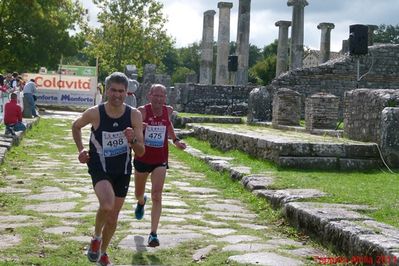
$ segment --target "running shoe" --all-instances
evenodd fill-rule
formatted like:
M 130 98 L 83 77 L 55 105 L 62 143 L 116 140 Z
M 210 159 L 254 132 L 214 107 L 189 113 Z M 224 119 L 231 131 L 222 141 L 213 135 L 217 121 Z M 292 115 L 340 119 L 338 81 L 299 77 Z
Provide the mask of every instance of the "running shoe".
M 97 262 L 100 257 L 100 251 L 101 243 L 101 239 L 99 239 L 93 238 L 91 241 L 90 246 L 87 253 L 87 256 L 90 262 Z
M 148 246 L 151 247 L 156 247 L 160 245 L 160 243 L 158 239 L 157 234 L 153 233 L 152 232 L 149 236 L 148 241 Z
M 97 266 L 113 266 L 113 265 L 110 261 L 108 255 L 105 253 L 103 253 L 97 263 Z
M 135 210 L 135 217 L 137 220 L 141 220 L 143 218 L 144 214 L 144 207 L 146 203 L 147 199 L 147 197 L 148 196 L 144 195 L 144 204 L 142 205 L 138 203 L 137 204 Z

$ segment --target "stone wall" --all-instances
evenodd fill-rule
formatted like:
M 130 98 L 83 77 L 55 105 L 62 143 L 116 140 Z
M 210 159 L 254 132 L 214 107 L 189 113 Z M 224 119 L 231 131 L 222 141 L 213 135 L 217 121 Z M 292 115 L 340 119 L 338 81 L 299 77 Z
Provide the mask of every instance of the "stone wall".
M 311 131 L 314 129 L 336 129 L 338 118 L 339 98 L 331 94 L 325 93 L 318 93 L 311 96 L 306 99 L 305 108 L 305 124 L 306 130 Z
M 177 111 L 182 112 L 207 114 L 222 115 L 246 115 L 248 110 L 248 100 L 250 92 L 255 87 L 241 86 L 219 85 L 208 85 L 184 83 L 177 83 L 175 87 L 168 92 L 168 103 L 172 105 Z
M 375 142 L 380 144 L 381 136 L 381 113 L 385 107 L 392 107 L 399 106 L 399 90 L 381 90 L 359 89 L 346 92 L 345 97 L 344 130 L 344 135 L 349 138 L 354 140 Z
M 285 88 L 280 88 L 274 95 L 273 100 L 272 123 L 273 126 L 281 125 L 298 126 L 300 125 L 301 101 L 300 95 L 298 92 Z
M 382 111 L 381 118 L 381 146 L 382 152 L 387 164 L 391 167 L 399 169 L 399 111 L 399 107 L 387 107 Z
M 301 94 L 303 111 L 304 109 L 304 100 L 311 95 L 320 92 L 330 93 L 340 97 L 340 117 L 342 114 L 342 105 L 345 92 L 357 88 L 356 77 L 357 62 L 354 58 L 347 55 L 327 62 L 316 67 L 299 69 L 287 72 L 274 79 L 271 84 L 275 89 L 282 88 L 288 88 L 297 91 Z M 369 55 L 360 57 L 360 76 L 370 70 L 370 71 L 359 83 L 359 88 L 386 89 L 399 89 L 399 66 L 398 62 L 399 54 L 399 44 L 385 44 L 383 45 L 369 46 Z

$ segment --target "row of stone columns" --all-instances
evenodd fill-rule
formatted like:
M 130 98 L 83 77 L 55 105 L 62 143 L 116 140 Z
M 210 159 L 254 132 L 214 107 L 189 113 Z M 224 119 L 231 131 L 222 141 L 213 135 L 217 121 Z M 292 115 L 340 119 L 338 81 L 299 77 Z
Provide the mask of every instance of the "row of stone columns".
M 239 4 L 236 54 L 238 57 L 238 67 L 235 78 L 235 85 L 246 85 L 248 81 L 249 44 L 250 18 L 250 10 L 251 0 L 239 0 Z M 215 84 L 225 84 L 229 83 L 228 61 L 230 37 L 230 10 L 233 6 L 233 4 L 229 2 L 218 2 L 219 14 L 219 24 L 218 35 L 217 58 L 216 73 Z M 217 13 L 213 10 L 209 10 L 204 13 L 203 34 L 201 50 L 200 75 L 200 84 L 212 84 L 213 43 L 214 19 L 214 15 Z
M 276 77 L 287 70 L 289 61 L 289 69 L 302 68 L 303 64 L 304 30 L 304 9 L 308 4 L 307 0 L 288 0 L 287 5 L 292 7 L 292 21 L 277 21 L 275 24 L 279 29 L 277 58 L 276 71 Z M 239 0 L 236 55 L 238 56 L 238 65 L 234 84 L 239 85 L 246 85 L 248 81 L 249 43 L 250 21 L 250 14 L 251 0 Z M 218 2 L 219 14 L 219 21 L 217 51 L 217 59 L 215 84 L 229 84 L 228 60 L 230 37 L 230 11 L 233 6 L 231 2 Z M 212 84 L 213 44 L 214 20 L 215 10 L 207 10 L 204 14 L 202 46 L 200 68 L 200 84 Z M 330 56 L 331 30 L 335 27 L 333 23 L 323 22 L 316 27 L 321 30 L 320 53 L 319 63 L 323 63 L 329 60 Z M 373 40 L 372 35 L 377 26 L 373 25 L 369 25 L 369 45 L 372 45 Z M 290 54 L 288 57 L 288 29 L 291 25 L 291 45 Z M 343 51 L 345 52 L 347 48 L 347 42 L 343 42 Z M 290 61 L 287 60 L 290 56 Z

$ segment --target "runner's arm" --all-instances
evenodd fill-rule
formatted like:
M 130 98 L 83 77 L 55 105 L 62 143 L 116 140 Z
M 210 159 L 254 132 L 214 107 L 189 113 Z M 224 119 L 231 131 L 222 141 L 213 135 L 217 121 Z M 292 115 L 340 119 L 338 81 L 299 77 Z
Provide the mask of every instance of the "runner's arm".
M 143 125 L 142 114 L 139 110 L 135 109 L 133 109 L 131 117 L 131 122 L 133 127 L 134 133 L 134 137 L 130 142 L 132 148 L 134 152 L 137 156 L 143 156 L 145 152 L 144 140 L 143 135 Z
M 182 150 L 186 148 L 186 144 L 176 136 L 174 129 L 173 123 L 171 121 L 170 124 L 167 130 L 168 130 L 168 137 L 172 139 L 174 144 L 177 148 L 182 149 Z M 168 114 L 169 118 L 170 118 L 172 113 L 173 113 L 173 107 L 171 106 L 167 106 Z
M 78 150 L 79 154 L 78 158 L 81 163 L 85 163 L 89 161 L 89 156 L 87 151 L 84 147 L 82 140 L 82 134 L 81 129 L 87 125 L 92 123 L 92 125 L 96 123 L 96 112 L 97 110 L 93 108 L 89 108 L 91 109 L 86 110 L 82 115 L 73 122 L 72 127 L 72 135 Z

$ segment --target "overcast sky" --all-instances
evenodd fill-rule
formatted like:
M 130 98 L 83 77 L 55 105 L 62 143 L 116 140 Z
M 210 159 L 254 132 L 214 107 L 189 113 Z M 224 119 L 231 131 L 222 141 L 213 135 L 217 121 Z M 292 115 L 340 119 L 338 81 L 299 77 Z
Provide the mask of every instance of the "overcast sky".
M 335 28 L 331 32 L 331 51 L 340 51 L 343 39 L 347 39 L 349 35 L 349 25 L 356 24 L 376 24 L 374 25 L 386 24 L 399 25 L 399 0 L 308 0 L 309 5 L 305 7 L 304 45 L 314 49 L 319 49 L 321 31 L 317 29 L 317 25 L 322 22 L 329 22 L 335 24 Z M 221 1 L 213 0 L 159 0 L 164 6 L 164 13 L 168 19 L 166 27 L 169 33 L 176 40 L 176 47 L 186 46 L 194 42 L 200 42 L 202 35 L 203 13 L 208 10 L 216 10 L 214 29 L 214 40 L 217 41 L 218 23 L 218 19 L 219 15 L 217 5 Z M 269 44 L 278 38 L 278 28 L 274 25 L 276 21 L 283 20 L 291 20 L 292 16 L 292 7 L 287 7 L 287 0 L 251 0 L 251 7 L 250 42 L 261 48 Z M 233 3 L 233 7 L 231 10 L 231 18 L 230 35 L 231 41 L 236 41 L 237 21 L 238 4 L 240 0 L 234 0 L 230 1 L 223 1 Z M 96 9 L 90 0 L 82 0 L 85 7 L 89 9 L 91 24 L 95 26 L 96 16 Z

